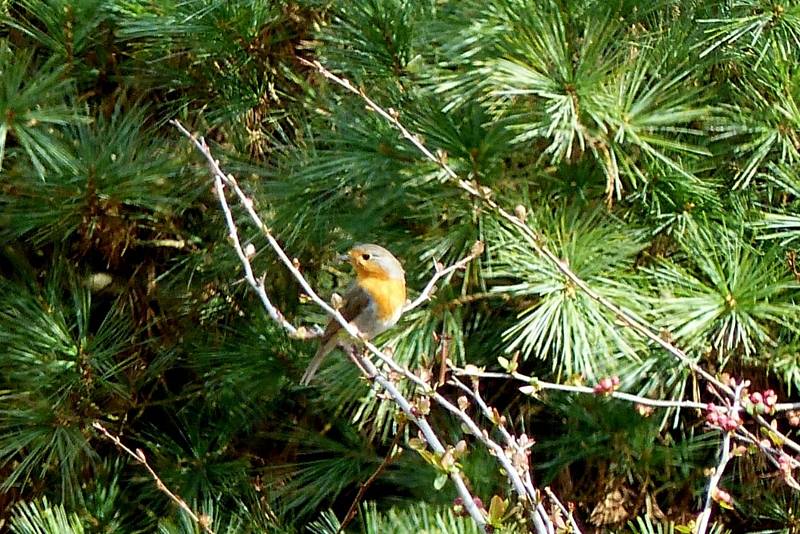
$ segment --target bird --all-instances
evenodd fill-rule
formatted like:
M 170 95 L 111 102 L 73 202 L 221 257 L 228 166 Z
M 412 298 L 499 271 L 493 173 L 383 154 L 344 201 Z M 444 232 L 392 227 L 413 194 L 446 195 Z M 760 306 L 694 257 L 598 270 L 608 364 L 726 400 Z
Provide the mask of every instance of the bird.
M 395 325 L 399 320 L 406 302 L 406 290 L 405 273 L 400 262 L 387 249 L 375 244 L 359 244 L 352 247 L 341 259 L 349 261 L 355 270 L 356 277 L 342 297 L 342 305 L 339 310 L 343 317 L 360 332 L 364 339 L 371 339 Z M 320 345 L 301 380 L 301 385 L 308 385 L 311 381 L 326 355 L 339 345 L 349 349 L 354 346 L 351 339 L 338 335 L 343 331 L 340 323 L 332 317 L 327 324 L 320 341 Z

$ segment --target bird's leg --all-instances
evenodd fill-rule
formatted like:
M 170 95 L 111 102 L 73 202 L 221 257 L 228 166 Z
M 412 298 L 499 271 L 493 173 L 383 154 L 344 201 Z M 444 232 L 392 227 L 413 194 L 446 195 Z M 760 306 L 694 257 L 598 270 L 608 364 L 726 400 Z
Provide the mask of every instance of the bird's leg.
M 362 358 L 366 357 L 365 352 L 362 348 L 355 345 L 349 345 L 345 351 L 351 359 L 365 376 L 370 376 L 371 379 L 371 374 L 366 370 L 361 362 Z

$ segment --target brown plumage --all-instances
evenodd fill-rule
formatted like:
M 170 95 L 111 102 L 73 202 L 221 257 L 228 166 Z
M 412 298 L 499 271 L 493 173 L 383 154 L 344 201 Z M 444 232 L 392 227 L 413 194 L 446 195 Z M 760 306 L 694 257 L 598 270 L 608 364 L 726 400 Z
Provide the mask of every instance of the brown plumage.
M 366 339 L 370 339 L 396 324 L 399 319 L 406 302 L 406 291 L 404 271 L 399 261 L 385 248 L 372 244 L 354 246 L 348 253 L 347 258 L 356 271 L 356 279 L 343 296 L 343 305 L 339 311 L 347 321 L 357 328 Z M 338 345 L 352 346 L 352 340 L 339 335 L 342 329 L 340 324 L 331 317 L 320 341 L 320 346 L 301 380 L 301 384 L 307 385 L 312 379 L 326 355 Z

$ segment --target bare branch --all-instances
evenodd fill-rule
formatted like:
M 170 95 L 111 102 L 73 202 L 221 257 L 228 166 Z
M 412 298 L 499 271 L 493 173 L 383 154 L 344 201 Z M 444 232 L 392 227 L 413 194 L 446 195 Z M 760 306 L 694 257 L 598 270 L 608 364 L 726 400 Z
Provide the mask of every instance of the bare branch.
M 491 439 L 486 431 L 482 430 L 477 423 L 462 410 L 452 404 L 436 392 L 433 397 L 438 403 L 462 421 L 471 434 L 483 444 L 496 457 L 498 462 L 506 473 L 513 488 L 523 502 L 527 500 L 532 504 L 531 517 L 537 532 L 552 532 L 552 528 L 548 528 L 549 519 L 546 515 L 544 520 L 539 509 L 541 499 L 535 489 L 526 485 L 511 459 L 500 445 Z
M 509 472 L 509 464 L 521 481 L 525 493 L 536 506 L 536 514 L 533 519 L 538 520 L 547 526 L 548 531 L 553 530 L 553 525 L 546 511 L 541 503 L 541 496 L 534 486 L 530 475 L 529 454 L 529 448 L 534 442 L 523 435 L 520 439 L 511 435 L 504 426 L 502 419 L 498 420 L 498 415 L 490 409 L 481 396 L 479 392 L 477 379 L 473 379 L 473 388 L 471 389 L 454 377 L 450 382 L 471 397 L 478 405 L 485 417 L 497 427 L 503 437 L 507 447 L 513 452 L 514 460 L 510 459 L 503 449 L 491 441 L 486 433 L 477 437 L 491 450 L 498 456 L 498 460 L 506 471 Z M 495 449 L 500 449 L 500 453 Z
M 103 434 L 106 438 L 110 440 L 120 449 L 128 454 L 138 463 L 143 465 L 155 482 L 158 489 L 164 493 L 175 503 L 190 516 L 190 518 L 208 534 L 215 534 L 210 525 L 212 520 L 208 516 L 196 514 L 181 497 L 171 491 L 163 482 L 157 474 L 148 463 L 144 453 L 141 449 L 132 450 L 123 443 L 119 437 L 109 432 L 99 421 L 95 421 L 92 426 Z
M 567 519 L 573 532 L 577 533 L 581 532 L 573 516 L 572 512 L 567 509 L 554 493 L 549 486 L 545 486 L 544 491 L 555 505 L 557 506 Z
M 482 254 L 484 250 L 484 245 L 481 241 L 477 241 L 473 246 L 470 254 L 462 259 L 446 268 L 442 268 L 435 262 L 435 273 L 428 283 L 417 298 L 405 306 L 404 313 L 409 311 L 417 307 L 429 299 L 435 288 L 435 285 L 438 280 L 457 270 L 465 268 L 467 264 Z
M 792 449 L 796 452 L 800 452 L 800 445 L 795 441 L 791 439 L 785 434 L 781 432 L 772 426 L 762 415 L 756 414 L 754 417 L 761 427 L 767 429 L 772 433 L 782 440 L 785 445 Z
M 723 437 L 720 449 L 720 457 L 719 462 L 709 480 L 704 507 L 698 519 L 696 534 L 705 534 L 707 529 L 711 514 L 713 502 L 720 492 L 719 483 L 726 467 L 731 457 L 731 437 L 734 432 L 723 429 Z M 740 406 L 740 399 L 743 388 L 748 385 L 749 381 L 743 381 L 736 386 L 735 395 L 733 402 L 730 406 L 730 412 L 729 417 L 735 418 L 739 418 Z
M 800 410 L 800 403 L 797 402 L 793 403 L 779 403 L 774 406 L 775 412 L 779 412 L 795 410 Z
M 453 373 L 459 376 L 466 376 L 484 378 L 497 378 L 517 380 L 526 384 L 520 388 L 524 394 L 532 394 L 539 390 L 550 390 L 574 393 L 596 395 L 597 393 L 594 388 L 587 386 L 568 385 L 549 382 L 525 375 L 521 373 L 486 372 L 467 367 L 468 368 L 453 368 Z M 708 404 L 691 401 L 680 401 L 653 399 L 619 391 L 614 391 L 602 394 L 608 397 L 646 406 L 665 408 L 680 408 L 705 409 Z
M 208 146 L 202 137 L 198 138 L 190 133 L 179 121 L 173 119 L 172 123 L 187 137 L 191 140 L 198 149 L 206 158 L 210 169 L 215 179 L 215 188 L 228 228 L 230 241 L 240 260 L 245 272 L 245 278 L 249 284 L 256 292 L 269 316 L 284 328 L 292 337 L 304 337 L 302 331 L 287 321 L 283 315 L 271 302 L 261 281 L 256 279 L 249 259 L 242 246 L 234 219 L 230 208 L 225 199 L 223 183 L 227 183 L 234 187 L 238 194 L 241 192 L 240 198 L 246 198 L 241 191 L 232 176 L 226 176 L 220 168 L 218 163 L 212 156 Z M 264 230 L 265 226 L 253 209 L 252 200 L 242 204 L 251 212 L 251 217 L 255 216 L 254 220 L 260 229 Z

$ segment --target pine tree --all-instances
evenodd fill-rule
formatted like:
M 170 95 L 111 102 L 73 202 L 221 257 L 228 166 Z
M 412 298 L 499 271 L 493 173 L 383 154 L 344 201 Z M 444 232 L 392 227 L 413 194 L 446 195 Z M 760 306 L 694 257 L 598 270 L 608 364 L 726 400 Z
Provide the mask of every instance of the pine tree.
M 477 532 L 477 527 L 454 511 L 455 492 L 412 446 L 416 432 L 344 356 L 330 357 L 310 389 L 297 384 L 315 344 L 291 338 L 268 317 L 246 285 L 203 160 L 168 121 L 177 118 L 206 137 L 223 169 L 236 175 L 260 214 L 315 288 L 327 297 L 344 288 L 352 274 L 333 261 L 354 242 L 382 243 L 403 261 L 413 299 L 432 275 L 434 262 L 451 265 L 482 240 L 486 252 L 439 283 L 433 297 L 376 340 L 404 367 L 437 373 L 443 351 L 454 364 L 501 370 L 511 365 L 544 381 L 590 386 L 618 374 L 621 390 L 653 398 L 714 401 L 687 366 L 633 331 L 521 239 L 517 228 L 465 191 L 357 96 L 327 81 L 300 59 L 318 60 L 394 114 L 465 181 L 490 190 L 494 202 L 519 211 L 538 238 L 596 292 L 658 331 L 709 372 L 751 379 L 753 392 L 771 388 L 787 403 L 800 387 L 800 166 L 800 2 L 757 0 L 636 0 L 288 1 L 14 0 L 0 3 L 0 497 L 0 522 L 15 532 L 201 532 L 202 527 L 166 497 L 142 466 L 93 429 L 96 420 L 144 454 L 163 482 L 220 532 L 336 532 L 359 489 L 391 452 L 396 431 L 403 448 L 364 494 L 352 532 Z M 539 391 L 531 397 L 507 380 L 483 380 L 482 393 L 516 431 L 533 437 L 534 480 L 572 503 L 584 531 L 670 532 L 683 530 L 701 509 L 710 466 L 714 466 L 720 437 L 695 409 L 648 411 L 601 396 Z M 735 497 L 735 510 L 715 510 L 716 531 L 796 529 L 800 501 L 761 454 L 750 450 L 725 471 L 723 485 Z M 325 324 L 325 313 L 309 303 L 238 204 L 233 207 L 243 240 L 257 251 L 251 260 L 278 308 L 296 325 Z M 511 493 L 492 456 L 465 433 L 458 421 L 434 405 L 429 418 L 449 443 L 469 441 L 469 453 L 458 459 L 472 491 L 486 502 Z M 796 415 L 789 412 L 776 426 L 794 439 Z M 506 527 L 525 531 L 509 513 Z M 444 385 L 442 393 L 455 399 L 459 391 Z

